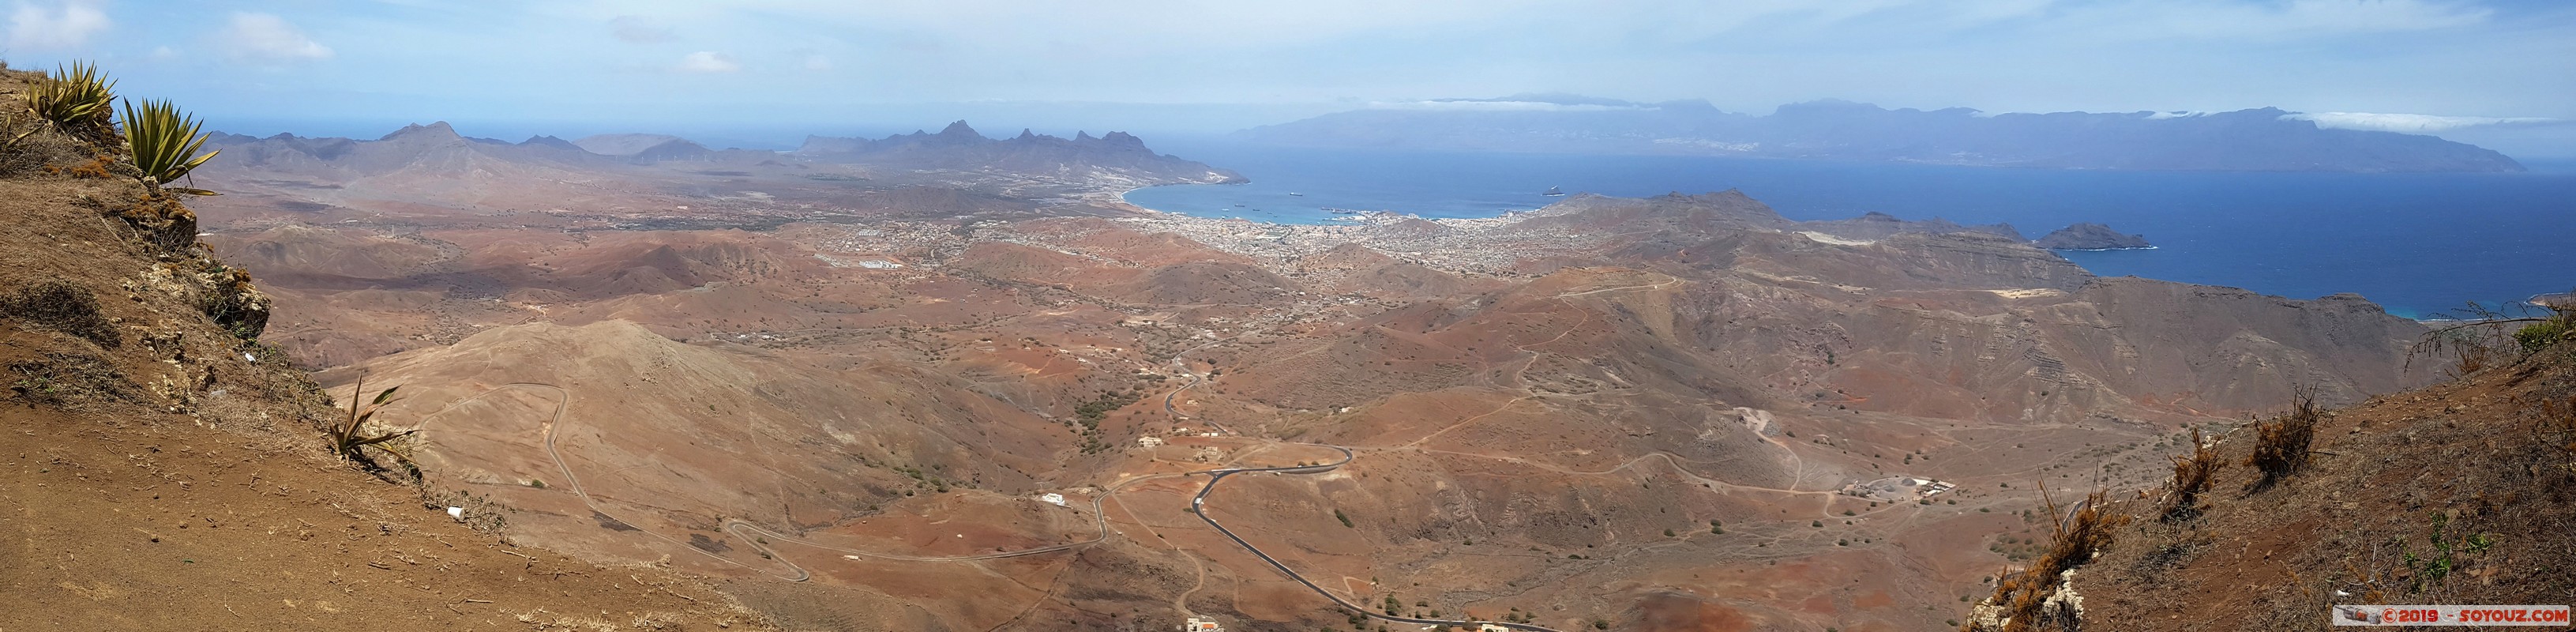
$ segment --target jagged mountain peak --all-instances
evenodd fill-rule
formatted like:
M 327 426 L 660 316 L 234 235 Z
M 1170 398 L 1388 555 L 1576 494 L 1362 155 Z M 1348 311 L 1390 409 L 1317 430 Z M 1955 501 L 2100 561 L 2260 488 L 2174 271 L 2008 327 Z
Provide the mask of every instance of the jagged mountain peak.
M 957 139 L 964 139 L 985 140 L 983 136 L 969 125 L 967 121 L 961 119 L 953 122 L 948 125 L 935 136 Z

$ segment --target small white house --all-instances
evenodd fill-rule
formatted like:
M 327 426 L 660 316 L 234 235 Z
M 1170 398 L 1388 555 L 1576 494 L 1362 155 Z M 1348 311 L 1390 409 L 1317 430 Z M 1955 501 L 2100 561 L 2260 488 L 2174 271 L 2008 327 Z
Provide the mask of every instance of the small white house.
M 1045 493 L 1038 496 L 1039 501 L 1059 506 L 1068 506 L 1066 499 L 1061 493 Z
M 1137 439 L 1138 446 L 1148 448 L 1161 446 L 1165 444 L 1164 438 L 1153 436 L 1142 436 Z

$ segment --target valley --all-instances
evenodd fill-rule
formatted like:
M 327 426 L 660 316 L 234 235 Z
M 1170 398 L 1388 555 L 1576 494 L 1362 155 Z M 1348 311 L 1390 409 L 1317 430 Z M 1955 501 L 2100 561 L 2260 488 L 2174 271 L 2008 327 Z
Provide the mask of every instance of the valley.
M 943 131 L 784 153 L 671 149 L 619 158 L 540 142 L 498 143 L 423 125 L 374 141 L 225 138 L 226 162 L 201 170 L 203 242 L 256 276 L 277 305 L 265 338 L 340 395 L 357 380 L 404 389 L 383 420 L 422 432 L 406 446 L 431 489 L 465 493 L 506 514 L 509 537 L 604 564 L 648 564 L 722 580 L 719 588 L 791 629 L 1168 629 L 1193 616 L 1252 631 L 1424 620 L 1509 622 L 1517 630 L 1921 629 L 1940 625 L 2047 526 L 2042 495 L 2144 488 L 2188 427 L 2225 428 L 2278 408 L 2299 387 L 2347 403 L 2435 378 L 2404 356 L 2424 328 L 2350 295 L 2301 300 L 2134 278 L 2100 278 L 2028 243 L 1941 221 L 1790 222 L 1744 191 L 1629 199 L 1581 195 L 1499 219 L 1429 220 L 1382 213 L 1345 226 L 1286 226 L 1151 213 L 1116 201 L 1140 184 L 1226 181 L 1223 170 L 1145 151 L 1133 137 L 985 140 L 960 124 Z M 1940 494 L 1847 495 L 1846 486 L 1898 477 L 1943 483 Z

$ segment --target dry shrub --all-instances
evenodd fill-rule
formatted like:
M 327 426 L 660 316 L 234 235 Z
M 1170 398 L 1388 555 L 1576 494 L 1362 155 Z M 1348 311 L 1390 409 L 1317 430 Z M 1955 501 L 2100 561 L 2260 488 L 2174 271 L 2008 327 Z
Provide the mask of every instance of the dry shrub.
M 2192 430 L 2192 451 L 2187 454 L 2173 457 L 2173 502 L 2162 512 L 2162 519 L 2169 522 L 2191 519 L 2199 514 L 2199 497 L 2210 485 L 2216 473 L 2223 465 L 2213 448 L 2205 442 L 2203 434 L 2197 427 Z
M 2408 351 L 2409 362 L 2419 355 L 2437 356 L 2447 353 L 2450 361 L 2443 368 L 2457 378 L 2493 368 L 2513 364 L 2576 337 L 2576 292 L 2554 298 L 2536 299 L 2534 304 L 2492 309 L 2474 303 L 2442 315 L 2461 322 L 2430 331 Z
M 2071 570 L 2087 563 L 2113 544 L 2116 530 L 2128 522 L 2128 516 L 2108 512 L 2104 507 L 2107 492 L 2097 490 L 2086 497 L 2071 514 L 2063 511 L 2052 501 L 2045 503 L 2054 525 L 2052 542 L 2031 564 L 2016 573 L 2008 571 L 1999 579 L 1995 593 L 1982 603 L 1961 627 L 1962 632 L 2027 632 L 2043 630 L 2075 630 L 2080 625 L 2081 599 L 2062 587 Z
M 67 168 L 57 166 L 94 158 L 100 153 L 97 147 L 62 133 L 42 120 L 22 111 L 0 113 L 0 178 L 39 172 L 55 175 L 62 175 Z
M 2262 477 L 2249 487 L 2257 490 L 2267 487 L 2296 472 L 2306 464 L 2310 455 L 2316 426 L 2324 416 L 2313 392 L 2303 389 L 2293 396 L 2293 408 L 2288 414 L 2256 424 L 2255 447 L 2246 462 L 2262 472 Z
M 91 292 L 63 281 L 49 280 L 24 287 L 12 296 L 0 296 L 0 313 L 18 320 L 81 337 L 105 348 L 118 348 L 121 344 L 121 337 L 117 329 L 103 313 L 100 304 Z
M 5 366 L 11 398 L 30 405 L 69 409 L 79 409 L 92 402 L 106 401 L 143 402 L 142 390 L 124 378 L 114 366 L 98 356 L 77 352 L 47 352 L 35 358 L 9 363 Z
M 76 179 L 108 179 L 112 174 L 111 169 L 115 164 L 115 157 L 105 154 L 99 154 L 94 156 L 88 161 L 62 170 L 51 166 L 44 167 L 48 173 L 60 172 Z
M 2455 377 L 2462 377 L 2482 371 L 2490 367 L 2499 365 L 2509 359 L 2508 354 L 2500 345 L 2486 344 L 2461 344 L 2452 347 L 2453 363 L 2446 369 Z

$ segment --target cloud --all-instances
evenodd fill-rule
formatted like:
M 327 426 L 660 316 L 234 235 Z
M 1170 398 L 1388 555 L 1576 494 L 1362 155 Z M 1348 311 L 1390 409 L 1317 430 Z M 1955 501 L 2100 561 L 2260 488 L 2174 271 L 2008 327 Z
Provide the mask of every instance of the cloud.
M 218 44 L 230 55 L 238 59 L 278 62 L 330 59 L 333 55 L 333 50 L 316 42 L 276 15 L 260 13 L 238 12 L 232 15 L 229 26 L 218 35 Z
M 2426 31 L 2472 26 L 2486 22 L 2494 15 L 2491 9 L 2461 2 L 2436 0 L 2290 0 L 2286 2 L 2244 2 L 2201 0 L 2158 0 L 2149 2 L 2117 2 L 2082 8 L 2071 7 L 2051 24 L 2073 29 L 2091 38 L 2145 40 L 2175 38 L 2241 40 L 2267 40 L 2306 37 Z
M 2286 119 L 2311 121 L 2320 127 L 2327 128 L 2424 134 L 2429 134 L 2483 126 L 2552 124 L 2564 122 L 2560 119 L 2529 117 L 2501 118 L 2388 113 L 2335 112 L 2285 114 Z
M 828 71 L 834 68 L 830 58 L 819 54 L 808 53 L 803 55 L 801 64 L 804 69 L 811 71 Z
M 686 55 L 676 69 L 684 72 L 701 73 L 729 73 L 741 70 L 741 65 L 726 54 L 710 51 L 699 51 Z
M 68 0 L 52 9 L 21 3 L 11 17 L 7 45 L 12 48 L 45 49 L 67 49 L 84 45 L 90 36 L 108 28 L 112 23 L 95 0 Z
M 639 16 L 628 15 L 614 18 L 609 21 L 612 28 L 612 35 L 618 40 L 633 44 L 648 44 L 669 42 L 677 39 L 674 32 L 666 27 L 659 26 L 648 20 Z

